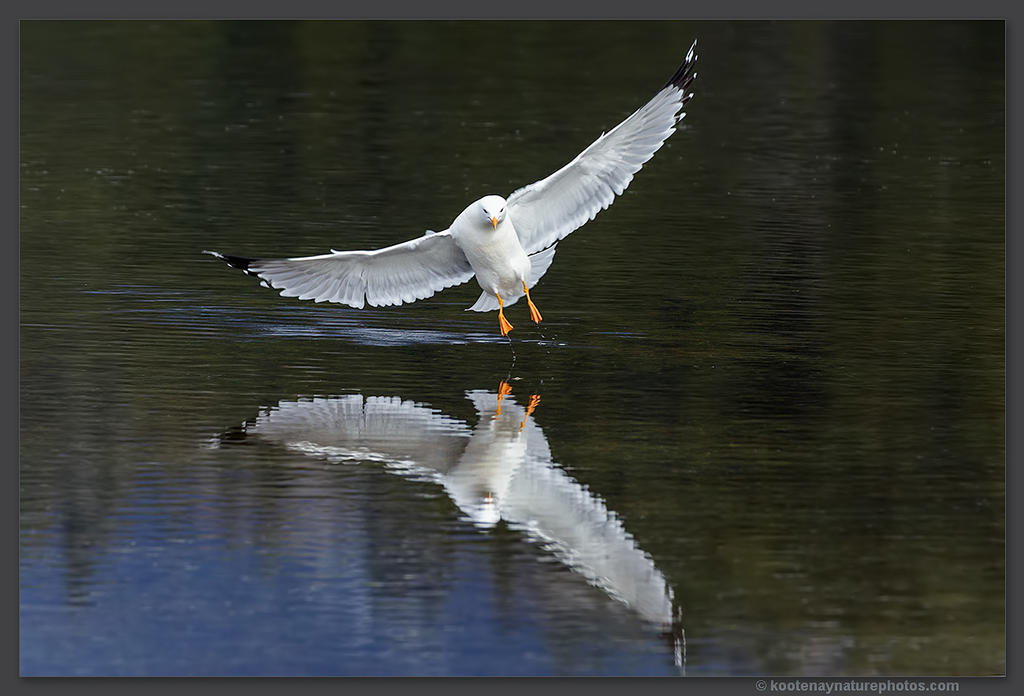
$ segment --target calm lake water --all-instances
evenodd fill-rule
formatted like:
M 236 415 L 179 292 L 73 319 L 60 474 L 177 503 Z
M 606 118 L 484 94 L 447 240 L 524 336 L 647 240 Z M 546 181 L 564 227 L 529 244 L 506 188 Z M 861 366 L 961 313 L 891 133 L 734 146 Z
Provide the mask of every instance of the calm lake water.
M 1004 28 L 1002 23 L 376 23 L 28 22 L 21 25 L 21 200 L 20 662 L 22 675 L 971 675 L 1004 673 Z M 480 293 L 473 283 L 400 308 L 358 310 L 282 298 L 200 251 L 280 257 L 385 246 L 446 226 L 474 198 L 513 190 L 549 174 L 653 95 L 699 37 L 699 75 L 686 121 L 613 207 L 565 240 L 533 296 L 546 320 L 535 328 L 521 303 L 510 309 L 514 347 L 498 335 L 496 315 L 463 312 Z

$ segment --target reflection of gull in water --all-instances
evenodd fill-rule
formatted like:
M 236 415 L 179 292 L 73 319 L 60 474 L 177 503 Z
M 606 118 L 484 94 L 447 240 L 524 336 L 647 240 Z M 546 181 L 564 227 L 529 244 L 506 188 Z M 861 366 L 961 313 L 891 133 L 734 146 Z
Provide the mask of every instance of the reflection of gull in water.
M 439 482 L 457 506 L 476 525 L 486 529 L 501 521 L 539 541 L 560 560 L 617 599 L 631 607 L 645 619 L 666 628 L 673 622 L 671 590 L 649 556 L 639 549 L 618 518 L 594 495 L 554 464 L 545 437 L 531 417 L 539 396 L 523 407 L 510 398 L 510 389 L 504 381 L 497 394 L 480 390 L 467 392 L 477 409 L 478 423 L 474 428 L 426 406 L 392 397 L 365 397 L 361 395 L 282 402 L 246 426 L 246 434 L 332 461 L 376 461 L 403 475 Z

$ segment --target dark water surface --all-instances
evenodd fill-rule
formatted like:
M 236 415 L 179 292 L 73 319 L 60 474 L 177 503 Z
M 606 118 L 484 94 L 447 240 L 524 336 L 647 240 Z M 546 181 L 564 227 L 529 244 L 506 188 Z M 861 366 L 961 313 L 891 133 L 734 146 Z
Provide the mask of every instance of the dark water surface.
M 648 675 L 995 674 L 1004 672 L 1004 38 L 1003 23 L 27 23 L 21 25 L 21 669 L 23 675 L 638 674 Z M 470 284 L 402 308 L 356 310 L 283 299 L 200 252 L 205 249 L 268 257 L 385 246 L 447 225 L 470 201 L 545 177 L 653 94 L 697 37 L 701 40 L 696 95 L 683 126 L 611 209 L 564 241 L 534 296 L 546 319 L 538 330 L 519 304 L 511 309 L 516 361 L 492 314 L 464 313 L 480 291 Z

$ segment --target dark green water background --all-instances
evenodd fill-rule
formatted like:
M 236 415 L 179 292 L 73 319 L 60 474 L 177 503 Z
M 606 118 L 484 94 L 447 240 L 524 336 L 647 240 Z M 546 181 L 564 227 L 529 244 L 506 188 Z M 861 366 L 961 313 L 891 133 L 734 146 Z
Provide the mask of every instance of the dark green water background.
M 21 674 L 323 674 L 968 675 L 1004 673 L 1004 30 L 1002 22 L 766 23 L 409 23 L 25 22 L 21 30 Z M 487 193 L 506 194 L 553 171 L 654 93 L 696 38 L 700 39 L 699 75 L 687 120 L 613 207 L 565 240 L 534 296 L 546 319 L 539 330 L 514 306 L 516 364 L 492 314 L 464 313 L 480 290 L 468 284 L 402 308 L 356 310 L 284 299 L 199 252 L 205 249 L 268 256 L 380 247 L 447 226 L 467 203 Z M 671 588 L 680 620 L 669 636 L 515 525 L 477 529 L 438 484 L 393 472 L 374 460 L 337 462 L 239 435 L 237 426 L 280 403 L 347 395 L 399 397 L 476 426 L 467 390 L 493 390 L 508 376 L 517 403 L 541 395 L 533 415 L 559 468 L 611 511 Z

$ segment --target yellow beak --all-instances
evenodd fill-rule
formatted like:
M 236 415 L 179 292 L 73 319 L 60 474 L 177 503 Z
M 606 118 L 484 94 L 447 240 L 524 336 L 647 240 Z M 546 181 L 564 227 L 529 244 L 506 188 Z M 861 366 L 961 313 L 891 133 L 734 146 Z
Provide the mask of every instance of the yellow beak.
M 496 229 L 496 228 L 498 224 L 498 219 L 495 217 L 491 217 L 492 226 Z

